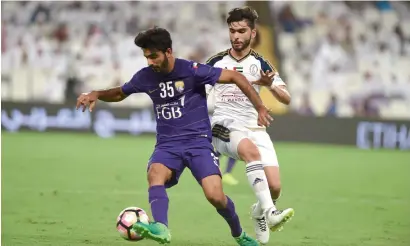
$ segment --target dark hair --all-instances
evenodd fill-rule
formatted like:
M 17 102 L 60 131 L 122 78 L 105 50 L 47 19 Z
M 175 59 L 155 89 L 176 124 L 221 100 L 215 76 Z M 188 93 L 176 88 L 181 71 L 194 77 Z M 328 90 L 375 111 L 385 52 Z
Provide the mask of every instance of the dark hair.
M 246 6 L 245 7 L 232 9 L 228 14 L 227 23 L 228 25 L 232 23 L 233 22 L 246 21 L 248 25 L 251 29 L 254 29 L 256 25 L 256 22 L 258 18 L 258 14 L 253 8 Z
M 172 48 L 172 41 L 170 33 L 166 30 L 167 29 L 156 27 L 154 27 L 147 30 L 141 32 L 136 36 L 134 41 L 135 45 L 141 48 L 153 50 L 161 51 L 165 53 L 168 48 Z

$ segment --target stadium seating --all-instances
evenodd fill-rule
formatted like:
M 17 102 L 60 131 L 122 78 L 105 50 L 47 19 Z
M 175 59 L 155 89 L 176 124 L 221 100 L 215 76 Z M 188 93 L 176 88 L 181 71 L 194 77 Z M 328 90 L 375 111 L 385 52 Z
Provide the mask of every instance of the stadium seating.
M 278 44 L 281 60 L 281 75 L 286 78 L 293 96 L 292 109 L 297 113 L 302 105 L 303 97 L 308 97 L 313 111 L 316 115 L 324 115 L 331 95 L 335 95 L 337 103 L 336 116 L 344 117 L 359 116 L 366 116 L 366 104 L 370 100 L 379 117 L 386 118 L 410 118 L 410 4 L 403 2 L 387 2 L 382 6 L 372 2 L 353 3 L 339 2 L 318 2 L 312 3 L 292 1 L 288 3 L 284 2 L 271 2 L 272 11 L 274 12 Z
M 141 52 L 132 42 L 137 32 L 155 24 L 170 29 L 174 40 L 175 54 L 187 58 L 199 48 L 206 49 L 199 61 L 204 61 L 209 56 L 229 46 L 229 40 L 226 34 L 226 25 L 220 16 L 231 8 L 242 2 L 220 4 L 216 2 L 212 3 L 186 2 L 159 3 L 155 2 L 119 2 L 114 4 L 109 2 L 8 2 L 2 3 L 3 8 L 2 23 L 3 44 L 2 49 L 2 99 L 23 101 L 32 100 L 45 100 L 51 102 L 64 102 L 65 78 L 69 75 L 74 75 L 84 82 L 79 91 L 112 86 L 127 81 L 137 70 L 146 65 L 146 60 L 141 56 Z M 138 95 L 114 106 L 146 107 L 152 104 L 146 95 Z M 61 34 L 67 32 L 67 40 L 61 40 Z M 66 24 L 67 30 L 61 27 L 62 22 Z M 210 20 L 207 16 L 216 16 Z M 61 49 L 60 53 L 55 49 Z
M 74 76 L 82 82 L 76 92 L 117 85 L 128 80 L 136 70 L 147 64 L 140 51 L 132 42 L 137 32 L 155 24 L 170 29 L 173 36 L 176 56 L 201 61 L 230 45 L 223 16 L 230 8 L 242 5 L 245 1 L 235 2 L 145 2 L 69 2 L 4 2 L 2 20 L 2 99 L 19 101 L 38 100 L 51 102 L 65 102 L 66 77 Z M 381 6 L 371 2 L 355 3 L 335 2 L 275 2 L 270 2 L 274 20 L 281 73 L 288 83 L 293 99 L 291 110 L 298 113 L 305 96 L 309 100 L 312 112 L 316 115 L 330 115 L 326 111 L 333 95 L 336 101 L 336 116 L 349 117 L 363 114 L 364 103 L 370 99 L 380 117 L 410 118 L 410 8 L 408 3 L 392 3 Z M 112 106 L 149 107 L 151 102 L 147 95 L 139 95 Z M 382 94 L 374 99 L 374 93 Z

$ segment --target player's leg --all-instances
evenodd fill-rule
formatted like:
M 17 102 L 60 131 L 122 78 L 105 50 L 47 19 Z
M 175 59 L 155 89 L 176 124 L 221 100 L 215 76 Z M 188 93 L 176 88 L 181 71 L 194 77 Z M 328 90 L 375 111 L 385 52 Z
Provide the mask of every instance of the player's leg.
M 227 161 L 226 168 L 224 173 L 222 177 L 223 182 L 229 185 L 236 185 L 239 183 L 238 180 L 236 180 L 232 174 L 233 167 L 234 167 L 237 161 L 237 160 L 233 159 L 235 158 L 229 157 Z
M 262 162 L 264 166 L 264 170 L 268 181 L 269 188 L 272 198 L 276 206 L 276 202 L 280 195 L 281 191 L 281 186 L 279 166 L 277 156 L 271 140 L 269 136 L 266 132 L 252 132 L 252 141 L 256 144 L 260 153 Z M 294 214 L 294 210 L 291 208 L 287 208 L 282 210 L 278 209 L 268 218 L 268 222 L 272 231 L 281 230 L 284 224 L 292 218 Z M 257 214 L 262 212 L 261 204 L 257 203 L 252 206 L 252 213 Z
M 212 133 L 213 137 L 212 139 L 212 143 L 216 151 L 216 155 L 220 160 L 221 153 L 227 153 L 229 144 L 229 130 L 228 130 L 224 127 L 218 124 L 217 124 L 213 126 Z M 229 185 L 237 185 L 238 181 L 233 177 L 231 173 L 236 161 L 232 156 L 228 156 L 228 160 L 226 169 L 222 177 L 223 182 Z
M 220 152 L 225 153 L 229 156 L 238 159 L 243 159 L 246 163 L 246 172 L 250 186 L 251 186 L 259 202 L 265 211 L 274 211 L 275 209 L 273 202 L 271 198 L 266 176 L 265 175 L 259 152 L 256 146 L 248 137 L 249 133 L 245 131 L 234 131 L 232 132 L 227 128 L 221 125 L 216 124 L 213 128 L 213 144 L 216 150 Z M 269 231 L 265 216 L 265 213 L 262 212 L 252 216 L 254 223 L 255 231 L 257 239 L 262 243 L 267 243 L 269 240 Z
M 223 191 L 221 175 L 217 160 L 213 152 L 211 147 L 208 148 L 194 149 L 187 150 L 187 161 L 187 165 L 196 179 L 201 185 L 208 201 L 215 207 L 217 211 L 225 220 L 228 224 L 231 230 L 231 234 L 235 239 L 239 245 L 246 246 L 255 246 L 259 244 L 244 232 L 243 231 L 238 216 L 235 210 L 235 206 L 233 202 Z
M 172 170 L 161 163 L 152 163 L 149 167 L 148 171 L 148 175 L 149 191 L 148 189 L 149 197 L 149 202 L 151 207 L 152 215 L 154 220 L 168 226 L 168 207 L 169 201 L 166 190 L 165 184 L 170 181 L 173 175 Z
M 281 186 L 280 173 L 279 166 L 264 166 L 265 175 L 266 175 L 268 182 L 268 184 L 272 199 L 273 200 L 275 205 L 276 205 L 276 202 L 279 198 L 281 194 Z
M 236 161 L 234 158 L 230 157 L 228 159 L 226 168 L 224 173 L 226 174 L 227 173 L 232 173 L 232 172 L 234 165 L 235 167 Z
M 220 157 L 223 155 L 220 153 L 226 153 L 229 142 L 228 140 L 223 140 L 217 137 L 213 137 L 212 139 L 212 143 L 216 151 L 215 152 L 215 156 L 218 157 L 218 164 L 220 164 Z M 235 164 L 236 160 L 231 157 L 230 156 L 227 164 L 227 168 L 225 172 L 222 177 L 223 182 L 229 185 L 234 185 L 238 184 L 238 181 L 232 176 L 231 172 L 234 164 Z M 214 130 L 219 128 L 217 126 L 217 128 L 213 128 L 213 135 L 219 136 L 217 135 L 220 133 L 219 130 Z
M 261 156 L 257 147 L 248 136 L 247 133 L 239 131 L 234 131 L 230 133 L 230 145 L 231 155 L 234 156 L 235 154 L 242 160 L 246 163 L 246 173 L 248 181 L 261 205 L 262 209 L 265 210 L 275 208 L 271 197 L 267 180 L 265 173 L 263 169 L 263 165 L 261 160 Z
M 223 217 L 230 227 L 231 233 L 238 245 L 245 246 L 254 246 L 258 245 L 257 241 L 252 238 L 245 233 L 242 229 L 239 218 L 236 212 L 234 203 L 228 196 L 224 194 L 222 186 L 222 181 L 220 175 L 212 175 L 201 179 L 200 182 L 207 200 L 214 206 L 219 214 Z
M 142 237 L 162 243 L 169 243 L 172 238 L 168 229 L 168 208 L 169 200 L 167 195 L 166 188 L 169 188 L 178 183 L 178 180 L 184 168 L 181 157 L 171 151 L 156 149 L 153 154 L 148 165 L 148 173 L 147 177 L 149 185 L 149 200 L 151 208 L 151 211 L 154 221 L 147 225 L 147 224 L 137 222 L 137 223 L 133 225 L 133 229 L 137 231 Z
M 259 242 L 266 244 L 269 240 L 269 233 L 267 221 L 267 217 L 274 212 L 276 208 L 270 194 L 267 178 L 263 168 L 263 164 L 261 160 L 261 156 L 257 147 L 249 138 L 245 137 L 243 132 L 231 132 L 232 149 L 234 150 L 234 146 L 237 145 L 237 153 L 240 158 L 246 162 L 246 173 L 248 181 L 254 192 L 257 198 L 257 203 L 260 209 L 256 210 L 252 213 L 252 218 L 254 225 L 255 234 Z

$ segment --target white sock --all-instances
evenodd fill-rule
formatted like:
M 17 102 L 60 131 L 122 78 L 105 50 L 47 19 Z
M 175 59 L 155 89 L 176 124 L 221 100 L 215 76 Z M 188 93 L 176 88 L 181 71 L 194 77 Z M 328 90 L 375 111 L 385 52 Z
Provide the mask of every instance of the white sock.
M 275 207 L 273 203 L 268 185 L 267 179 L 264 171 L 262 163 L 259 161 L 254 161 L 246 164 L 246 172 L 249 184 L 250 184 L 258 200 L 258 206 L 260 206 L 260 210 L 263 211 L 270 208 Z

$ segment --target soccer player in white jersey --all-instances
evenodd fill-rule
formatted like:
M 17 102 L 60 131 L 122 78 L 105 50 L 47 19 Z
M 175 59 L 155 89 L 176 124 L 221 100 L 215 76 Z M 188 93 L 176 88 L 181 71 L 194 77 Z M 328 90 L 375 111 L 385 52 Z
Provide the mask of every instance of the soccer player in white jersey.
M 253 220 L 257 239 L 263 244 L 269 241 L 269 232 L 268 227 L 273 231 L 281 230 L 283 226 L 294 214 L 294 210 L 290 208 L 282 210 L 276 209 L 276 201 L 279 197 L 281 189 L 277 156 L 271 140 L 265 128 L 257 126 L 257 112 L 251 103 L 235 84 L 217 84 L 212 88 L 214 96 L 214 112 L 212 118 L 213 145 L 219 153 L 242 160 L 246 163 L 246 172 L 248 180 L 258 200 L 251 208 L 251 216 Z M 230 11 L 227 21 L 232 48 L 219 53 L 207 60 L 207 64 L 216 67 L 235 70 L 244 74 L 259 93 L 261 86 L 266 86 L 279 101 L 285 104 L 290 104 L 290 96 L 284 83 L 275 69 L 267 60 L 251 49 L 250 44 L 256 35 L 256 21 L 258 17 L 256 11 L 248 7 L 234 9 Z

